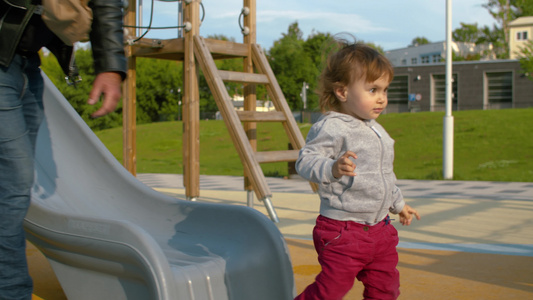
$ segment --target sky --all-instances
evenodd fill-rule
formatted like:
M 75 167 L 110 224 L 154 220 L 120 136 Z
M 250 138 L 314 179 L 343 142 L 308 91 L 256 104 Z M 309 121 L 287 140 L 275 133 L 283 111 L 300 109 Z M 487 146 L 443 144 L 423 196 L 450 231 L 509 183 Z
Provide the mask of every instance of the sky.
M 425 37 L 431 42 L 445 41 L 446 19 L 446 0 L 288 0 L 257 0 L 257 43 L 267 50 L 286 33 L 290 24 L 297 22 L 305 40 L 311 34 L 318 32 L 334 34 L 346 32 L 365 42 L 371 42 L 387 50 L 397 49 L 407 47 L 415 37 Z M 202 0 L 205 11 L 204 20 L 200 28 L 200 34 L 205 37 L 216 34 L 234 38 L 238 42 L 243 41 L 239 25 L 239 17 L 243 4 L 243 0 Z M 495 24 L 495 20 L 482 5 L 489 0 L 452 0 L 452 30 L 459 28 L 461 23 L 477 23 L 479 27 L 487 26 L 491 27 Z M 177 26 L 177 2 L 168 2 L 155 0 L 154 6 L 153 26 Z M 145 37 L 166 39 L 178 37 L 176 28 L 167 30 L 151 30 Z M 148 26 L 152 0 L 137 0 L 142 6 L 143 26 Z

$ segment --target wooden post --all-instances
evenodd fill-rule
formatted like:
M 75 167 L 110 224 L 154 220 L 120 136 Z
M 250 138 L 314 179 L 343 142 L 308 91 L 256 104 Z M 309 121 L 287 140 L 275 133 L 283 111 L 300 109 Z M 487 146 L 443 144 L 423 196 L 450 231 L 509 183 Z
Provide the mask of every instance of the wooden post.
M 127 78 L 124 83 L 123 88 L 123 165 L 131 174 L 136 175 L 136 58 L 132 54 L 132 46 L 126 46 L 125 51 L 128 62 Z M 124 18 L 124 24 L 132 26 L 136 25 L 136 0 L 129 0 L 129 7 Z M 135 29 L 130 29 L 131 36 L 135 36 Z
M 251 45 L 256 43 L 256 0 L 243 0 L 243 8 L 249 8 L 249 13 L 243 17 L 243 24 L 244 28 L 248 28 L 248 34 L 244 34 L 243 41 L 248 47 L 248 55 L 244 59 L 244 64 L 243 71 L 249 73 L 253 73 L 254 71 L 252 59 L 252 52 Z M 257 98 L 256 93 L 256 84 L 244 84 L 244 111 L 256 111 L 256 102 Z M 257 124 L 254 122 L 244 122 L 244 129 L 246 133 L 253 150 L 257 152 L 257 136 L 256 131 Z M 253 188 L 249 178 L 249 174 L 244 173 L 244 189 L 250 192 Z M 249 206 L 252 206 L 251 199 L 249 199 Z
M 184 25 L 187 21 L 192 24 L 191 31 L 184 31 L 184 53 L 183 70 L 184 74 L 183 109 L 183 148 L 184 170 L 183 169 L 184 186 L 186 190 L 186 197 L 191 200 L 199 197 L 200 193 L 199 175 L 200 159 L 199 155 L 200 151 L 199 132 L 199 94 L 197 72 L 197 68 L 194 53 L 194 43 L 193 39 L 195 35 L 199 35 L 199 0 L 194 0 L 187 4 L 184 1 L 183 6 Z

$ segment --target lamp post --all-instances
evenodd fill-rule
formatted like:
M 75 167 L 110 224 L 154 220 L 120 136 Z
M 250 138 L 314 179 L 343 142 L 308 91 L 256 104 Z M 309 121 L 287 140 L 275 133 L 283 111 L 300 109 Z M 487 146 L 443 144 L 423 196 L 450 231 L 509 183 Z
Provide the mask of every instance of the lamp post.
M 452 51 L 451 47 L 452 37 L 451 23 L 452 19 L 452 14 L 451 10 L 452 6 L 452 0 L 446 0 L 446 69 L 445 92 L 445 112 L 443 128 L 443 179 L 453 179 L 454 141 L 454 119 L 452 115 Z
M 301 94 L 300 94 L 302 98 L 303 104 L 303 109 L 306 110 L 307 106 L 307 90 L 309 87 L 308 82 L 307 84 L 304 80 L 303 84 Z
M 309 87 L 308 82 L 307 84 L 304 80 L 302 87 L 302 89 L 300 95 L 302 97 L 303 105 L 303 109 L 301 113 L 301 121 L 303 124 L 304 120 L 304 111 L 306 110 L 307 106 L 307 90 Z

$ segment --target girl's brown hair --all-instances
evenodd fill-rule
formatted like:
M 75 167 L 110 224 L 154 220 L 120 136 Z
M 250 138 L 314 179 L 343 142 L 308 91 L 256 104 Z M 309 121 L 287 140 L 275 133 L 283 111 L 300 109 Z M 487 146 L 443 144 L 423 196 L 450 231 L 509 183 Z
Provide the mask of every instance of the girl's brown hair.
M 327 63 L 321 74 L 319 83 L 320 107 L 322 112 L 333 111 L 339 111 L 340 107 L 340 103 L 335 94 L 336 89 L 348 86 L 356 80 L 363 79 L 367 82 L 372 82 L 384 76 L 388 76 L 389 82 L 393 80 L 394 72 L 393 66 L 386 57 L 373 48 L 362 43 L 349 43 L 344 40 L 335 40 L 338 50 L 332 52 L 327 59 Z

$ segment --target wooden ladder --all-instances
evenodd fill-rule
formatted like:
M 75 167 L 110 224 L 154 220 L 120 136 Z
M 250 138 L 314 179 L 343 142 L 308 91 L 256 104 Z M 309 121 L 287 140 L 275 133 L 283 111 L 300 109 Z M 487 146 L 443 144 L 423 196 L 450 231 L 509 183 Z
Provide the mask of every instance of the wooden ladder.
M 252 43 L 251 48 L 252 60 L 257 73 L 250 73 L 218 70 L 210 50 L 204 39 L 199 36 L 194 36 L 194 52 L 219 109 L 242 163 L 245 172 L 258 199 L 263 202 L 271 219 L 275 222 L 280 222 L 270 199 L 272 195 L 259 163 L 286 162 L 297 161 L 299 150 L 305 145 L 305 141 L 284 96 L 264 53 L 258 45 Z M 241 122 L 281 122 L 288 136 L 290 142 L 295 150 L 259 152 L 255 152 L 251 146 Z M 266 87 L 268 94 L 274 105 L 276 111 L 267 112 L 247 111 L 236 111 L 225 86 L 224 82 L 236 82 L 246 84 L 262 84 Z M 313 190 L 317 190 L 316 184 L 311 183 Z

